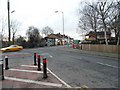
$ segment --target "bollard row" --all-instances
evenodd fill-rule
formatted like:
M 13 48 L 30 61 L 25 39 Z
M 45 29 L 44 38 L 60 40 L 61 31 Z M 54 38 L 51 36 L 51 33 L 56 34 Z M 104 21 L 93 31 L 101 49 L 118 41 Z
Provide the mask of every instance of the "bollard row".
M 43 78 L 47 78 L 48 77 L 47 72 L 47 61 L 45 57 L 42 62 L 43 62 Z M 40 55 L 37 56 L 38 60 L 38 69 L 36 70 L 41 71 L 41 64 Z M 9 69 L 8 62 L 8 58 L 9 57 L 5 56 L 5 70 L 8 70 Z M 2 80 L 4 80 L 4 67 L 2 62 Z M 37 65 L 36 60 L 36 53 L 34 53 L 34 65 Z
M 43 58 L 43 78 L 47 78 L 48 77 L 47 72 L 47 62 L 46 58 Z M 38 69 L 36 70 L 41 71 L 41 59 L 40 55 L 37 56 L 38 62 Z M 36 53 L 34 53 L 34 65 L 37 65 L 36 60 L 37 62 L 36 57 Z

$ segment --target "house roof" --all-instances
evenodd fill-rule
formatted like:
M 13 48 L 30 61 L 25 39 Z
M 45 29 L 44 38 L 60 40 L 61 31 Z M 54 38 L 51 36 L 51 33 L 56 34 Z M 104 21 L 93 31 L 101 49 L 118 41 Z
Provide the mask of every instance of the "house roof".
M 65 35 L 62 35 L 59 33 L 57 34 L 50 34 L 46 37 L 48 38 L 52 38 L 59 39 L 63 38 L 63 37 L 64 36 L 64 38 L 67 38 L 69 37 Z M 69 38 L 72 39 L 74 38 Z

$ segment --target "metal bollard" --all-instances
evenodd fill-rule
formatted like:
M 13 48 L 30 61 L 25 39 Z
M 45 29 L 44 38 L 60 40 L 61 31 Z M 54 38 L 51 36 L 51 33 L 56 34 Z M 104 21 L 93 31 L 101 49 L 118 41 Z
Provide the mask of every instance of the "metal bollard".
M 41 64 L 40 59 L 40 55 L 38 55 L 38 69 L 36 70 L 40 71 L 41 69 L 41 67 L 40 62 Z
M 2 63 L 2 80 L 6 79 L 4 77 L 4 68 L 3 70 L 4 67 Z
M 3 60 L 0 60 L 2 63 L 1 62 L 2 72 L 2 80 L 4 80 L 4 65 L 3 67 L 4 63 L 3 65 Z
M 38 65 L 36 63 L 36 53 L 34 53 L 34 65 Z
M 8 58 L 9 57 L 5 56 L 5 70 L 8 70 L 9 69 L 8 64 Z
M 43 78 L 47 78 L 48 77 L 47 74 L 47 65 L 46 58 L 44 58 L 43 61 Z

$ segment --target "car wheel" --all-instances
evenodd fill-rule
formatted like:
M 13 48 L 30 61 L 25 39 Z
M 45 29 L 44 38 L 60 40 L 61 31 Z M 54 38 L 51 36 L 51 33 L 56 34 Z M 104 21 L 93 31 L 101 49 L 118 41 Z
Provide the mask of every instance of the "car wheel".
M 18 50 L 21 50 L 21 48 L 18 48 Z
M 5 50 L 8 52 L 11 50 L 9 49 Z

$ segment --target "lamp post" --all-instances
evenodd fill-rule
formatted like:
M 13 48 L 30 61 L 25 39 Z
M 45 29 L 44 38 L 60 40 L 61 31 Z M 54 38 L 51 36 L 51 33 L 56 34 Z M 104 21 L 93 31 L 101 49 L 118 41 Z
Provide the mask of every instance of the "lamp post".
M 64 12 L 60 11 L 55 11 L 55 13 L 61 12 L 62 14 L 62 18 L 63 30 L 63 46 L 64 44 Z
M 10 1 L 9 0 L 7 1 L 8 13 L 8 40 L 10 44 L 11 39 L 10 41 L 11 37 L 11 33 L 10 24 L 10 13 L 14 13 L 16 11 L 14 10 L 10 12 Z
M 9 0 L 7 2 L 8 14 L 8 41 L 10 42 L 11 35 L 10 26 L 10 4 Z

